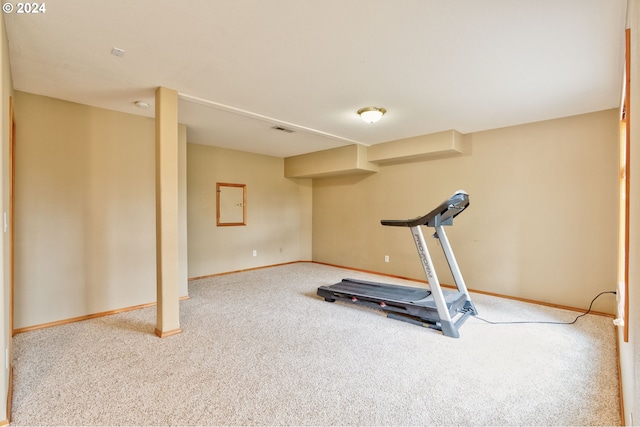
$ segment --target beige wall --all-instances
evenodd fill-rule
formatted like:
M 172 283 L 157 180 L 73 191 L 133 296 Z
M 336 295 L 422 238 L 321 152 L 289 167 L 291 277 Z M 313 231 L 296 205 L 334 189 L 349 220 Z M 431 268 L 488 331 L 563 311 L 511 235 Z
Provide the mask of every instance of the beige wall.
M 154 120 L 20 92 L 16 92 L 16 119 L 18 134 L 16 177 L 16 271 L 15 328 L 22 328 L 156 301 L 155 223 Z M 185 126 L 179 128 L 181 147 L 179 155 L 183 166 L 180 173 L 181 237 L 180 295 L 188 295 L 186 278 L 286 262 L 311 259 L 311 181 L 283 178 L 283 159 L 188 144 Z M 248 190 L 248 221 L 246 227 L 215 227 L 215 185 L 217 181 L 246 183 Z M 187 233 L 186 211 L 189 205 L 189 225 Z M 251 256 L 255 248 L 259 256 Z
M 199 277 L 219 273 L 287 262 L 311 259 L 311 181 L 303 179 L 288 179 L 284 177 L 284 159 L 195 144 L 188 144 L 187 154 L 188 194 L 188 239 L 189 277 Z M 243 184 L 247 185 L 247 226 L 216 226 L 216 182 Z M 252 250 L 257 250 L 257 257 L 252 256 Z
M 379 173 L 313 180 L 313 260 L 425 280 L 411 235 L 407 229 L 381 226 L 380 219 L 407 219 L 425 214 L 458 189 L 466 190 L 470 195 L 470 206 L 447 231 L 469 288 L 586 309 L 594 296 L 601 291 L 616 290 L 618 111 L 611 110 L 590 114 L 476 133 L 465 136 L 471 145 L 470 153 L 457 157 L 380 166 Z M 427 238 L 440 280 L 445 283 L 453 283 L 442 252 L 433 239 Z M 614 313 L 615 298 L 605 298 L 598 301 L 594 309 Z M 384 263 L 384 255 L 389 255 L 390 263 Z
M 16 91 L 15 102 L 17 137 L 16 160 L 16 208 L 15 327 L 20 328 L 152 302 L 156 301 L 154 120 Z M 181 295 L 186 294 L 186 274 L 181 288 Z M 186 182 L 183 176 L 181 180 L 183 193 Z

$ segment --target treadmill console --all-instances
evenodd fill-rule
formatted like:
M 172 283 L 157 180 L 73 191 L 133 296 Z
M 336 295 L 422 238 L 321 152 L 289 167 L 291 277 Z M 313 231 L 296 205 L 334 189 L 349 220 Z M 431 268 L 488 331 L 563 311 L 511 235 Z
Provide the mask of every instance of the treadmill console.
M 382 220 L 380 224 L 388 226 L 398 226 L 413 227 L 423 225 L 431 227 L 435 227 L 441 225 L 453 225 L 453 218 L 459 214 L 469 206 L 469 197 L 466 192 L 459 190 L 448 199 L 444 201 L 437 207 L 427 214 L 423 216 L 406 220 Z

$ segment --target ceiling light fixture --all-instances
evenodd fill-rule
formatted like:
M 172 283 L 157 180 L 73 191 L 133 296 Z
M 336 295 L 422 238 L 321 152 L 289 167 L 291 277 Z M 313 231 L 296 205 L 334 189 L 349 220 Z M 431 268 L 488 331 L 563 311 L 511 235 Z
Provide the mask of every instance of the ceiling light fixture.
M 141 101 L 136 101 L 135 104 L 138 108 L 145 109 L 149 107 L 150 106 L 147 102 Z
M 366 107 L 357 111 L 357 113 L 365 122 L 370 123 L 374 123 L 380 120 L 385 113 L 386 113 L 386 109 L 378 107 Z

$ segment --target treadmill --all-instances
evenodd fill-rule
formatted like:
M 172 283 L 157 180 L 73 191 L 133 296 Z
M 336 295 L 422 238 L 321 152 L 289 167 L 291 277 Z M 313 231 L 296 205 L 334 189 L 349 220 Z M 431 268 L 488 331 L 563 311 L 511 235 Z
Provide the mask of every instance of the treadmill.
M 387 313 L 387 317 L 439 330 L 446 336 L 459 338 L 459 328 L 469 316 L 478 314 L 469 294 L 443 227 L 453 225 L 453 219 L 469 206 L 469 195 L 463 191 L 458 191 L 426 215 L 408 220 L 382 220 L 381 224 L 385 226 L 409 227 L 428 281 L 429 289 L 372 282 L 353 279 L 344 279 L 338 284 L 318 287 L 317 294 L 329 302 L 344 301 L 379 309 Z M 458 291 L 442 290 L 420 226 L 434 227 L 435 231 L 433 237 L 439 240 L 455 282 Z

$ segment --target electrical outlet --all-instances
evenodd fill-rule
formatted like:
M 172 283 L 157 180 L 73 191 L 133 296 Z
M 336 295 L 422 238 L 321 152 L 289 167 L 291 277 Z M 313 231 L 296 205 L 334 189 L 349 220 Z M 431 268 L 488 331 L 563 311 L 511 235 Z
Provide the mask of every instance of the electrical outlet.
M 256 257 L 257 255 L 257 250 L 254 249 L 253 252 L 253 256 Z
M 388 255 L 385 255 L 384 260 L 385 263 L 389 263 L 390 260 Z

